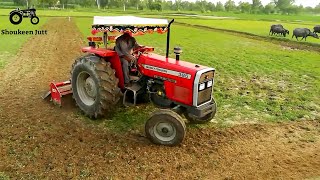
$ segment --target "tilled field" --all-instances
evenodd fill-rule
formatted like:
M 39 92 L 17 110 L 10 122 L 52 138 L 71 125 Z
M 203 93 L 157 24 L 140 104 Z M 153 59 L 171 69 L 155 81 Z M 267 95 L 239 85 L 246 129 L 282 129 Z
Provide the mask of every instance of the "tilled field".
M 14 179 L 76 179 L 81 178 L 102 179 L 223 179 L 296 179 L 320 177 L 320 121 L 302 121 L 274 124 L 246 124 L 224 129 L 212 128 L 205 129 L 189 128 L 185 142 L 180 147 L 163 147 L 153 145 L 144 137 L 143 133 L 125 132 L 123 134 L 111 132 L 102 127 L 87 123 L 79 115 L 78 110 L 70 98 L 66 97 L 67 104 L 60 109 L 41 99 L 41 91 L 48 89 L 48 82 L 54 80 L 66 80 L 69 76 L 70 67 L 76 57 L 81 54 L 82 38 L 75 24 L 63 18 L 56 18 L 48 21 L 42 28 L 50 30 L 46 36 L 34 36 L 27 41 L 13 61 L 0 71 L 0 162 L 0 171 Z

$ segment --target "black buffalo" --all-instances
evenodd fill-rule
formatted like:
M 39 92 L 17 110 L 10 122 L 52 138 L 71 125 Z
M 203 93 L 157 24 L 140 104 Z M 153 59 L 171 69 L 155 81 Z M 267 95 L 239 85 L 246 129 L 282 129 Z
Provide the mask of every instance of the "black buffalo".
M 269 34 L 269 36 L 271 32 L 271 35 L 275 35 L 274 34 L 278 35 L 280 34 L 284 36 L 285 38 L 287 33 L 288 35 L 289 33 L 289 31 L 284 28 L 283 25 L 279 24 L 275 25 L 272 25 L 270 29 Z
M 318 25 L 314 27 L 314 33 L 320 33 L 320 25 Z
M 295 37 L 296 37 L 297 41 L 298 39 L 298 37 L 302 37 L 301 41 L 302 40 L 305 39 L 306 42 L 306 38 L 309 36 L 311 36 L 315 38 L 319 39 L 318 35 L 316 33 L 312 32 L 311 31 L 310 29 L 306 28 L 297 28 L 293 31 L 293 35 L 292 38 Z

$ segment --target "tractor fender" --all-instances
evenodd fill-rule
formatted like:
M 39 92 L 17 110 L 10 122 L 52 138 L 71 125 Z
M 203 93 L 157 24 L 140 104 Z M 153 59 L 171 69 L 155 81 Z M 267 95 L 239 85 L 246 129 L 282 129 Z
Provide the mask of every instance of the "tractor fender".
M 22 15 L 23 15 L 23 12 L 20 10 L 14 10 L 12 11 L 11 11 L 9 15 L 10 15 L 17 12 Z

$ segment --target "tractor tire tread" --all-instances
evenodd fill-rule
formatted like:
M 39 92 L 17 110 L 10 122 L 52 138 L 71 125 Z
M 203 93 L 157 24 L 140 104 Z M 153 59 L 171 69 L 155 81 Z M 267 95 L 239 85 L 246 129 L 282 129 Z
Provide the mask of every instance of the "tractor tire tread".
M 98 94 L 99 98 L 97 98 L 99 102 L 94 104 L 94 112 L 87 110 L 85 106 L 81 106 L 78 102 L 77 104 L 80 108 L 83 113 L 90 118 L 95 119 L 104 117 L 113 113 L 113 109 L 120 99 L 121 93 L 120 89 L 118 86 L 119 79 L 115 77 L 115 70 L 111 66 L 110 62 L 106 62 L 104 59 L 99 57 L 92 54 L 87 54 L 77 59 L 73 64 L 71 72 L 71 77 L 73 77 L 73 69 L 77 66 L 81 64 L 86 64 L 90 67 L 93 72 L 93 77 L 97 78 Z M 78 97 L 77 99 L 74 93 L 73 98 L 77 101 Z M 71 81 L 72 84 L 72 78 Z

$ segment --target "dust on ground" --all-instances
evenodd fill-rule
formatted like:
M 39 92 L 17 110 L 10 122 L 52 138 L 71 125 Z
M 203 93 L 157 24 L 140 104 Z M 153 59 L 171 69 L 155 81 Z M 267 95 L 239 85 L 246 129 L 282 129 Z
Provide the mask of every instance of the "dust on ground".
M 74 23 L 62 18 L 50 19 L 43 29 L 49 29 L 47 37 L 35 36 L 27 41 L 13 61 L 0 71 L 0 162 L 0 172 L 15 179 L 79 179 L 83 178 L 100 179 L 242 179 L 296 179 L 320 177 L 320 121 L 301 121 L 273 124 L 245 124 L 223 129 L 215 128 L 188 128 L 187 136 L 183 144 L 177 147 L 167 147 L 152 145 L 145 137 L 143 132 L 126 132 L 119 134 L 87 122 L 82 118 L 70 97 L 64 99 L 66 103 L 63 108 L 56 107 L 40 98 L 41 92 L 48 89 L 48 82 L 53 80 L 62 81 L 69 77 L 70 68 L 75 58 L 81 54 L 82 38 Z

